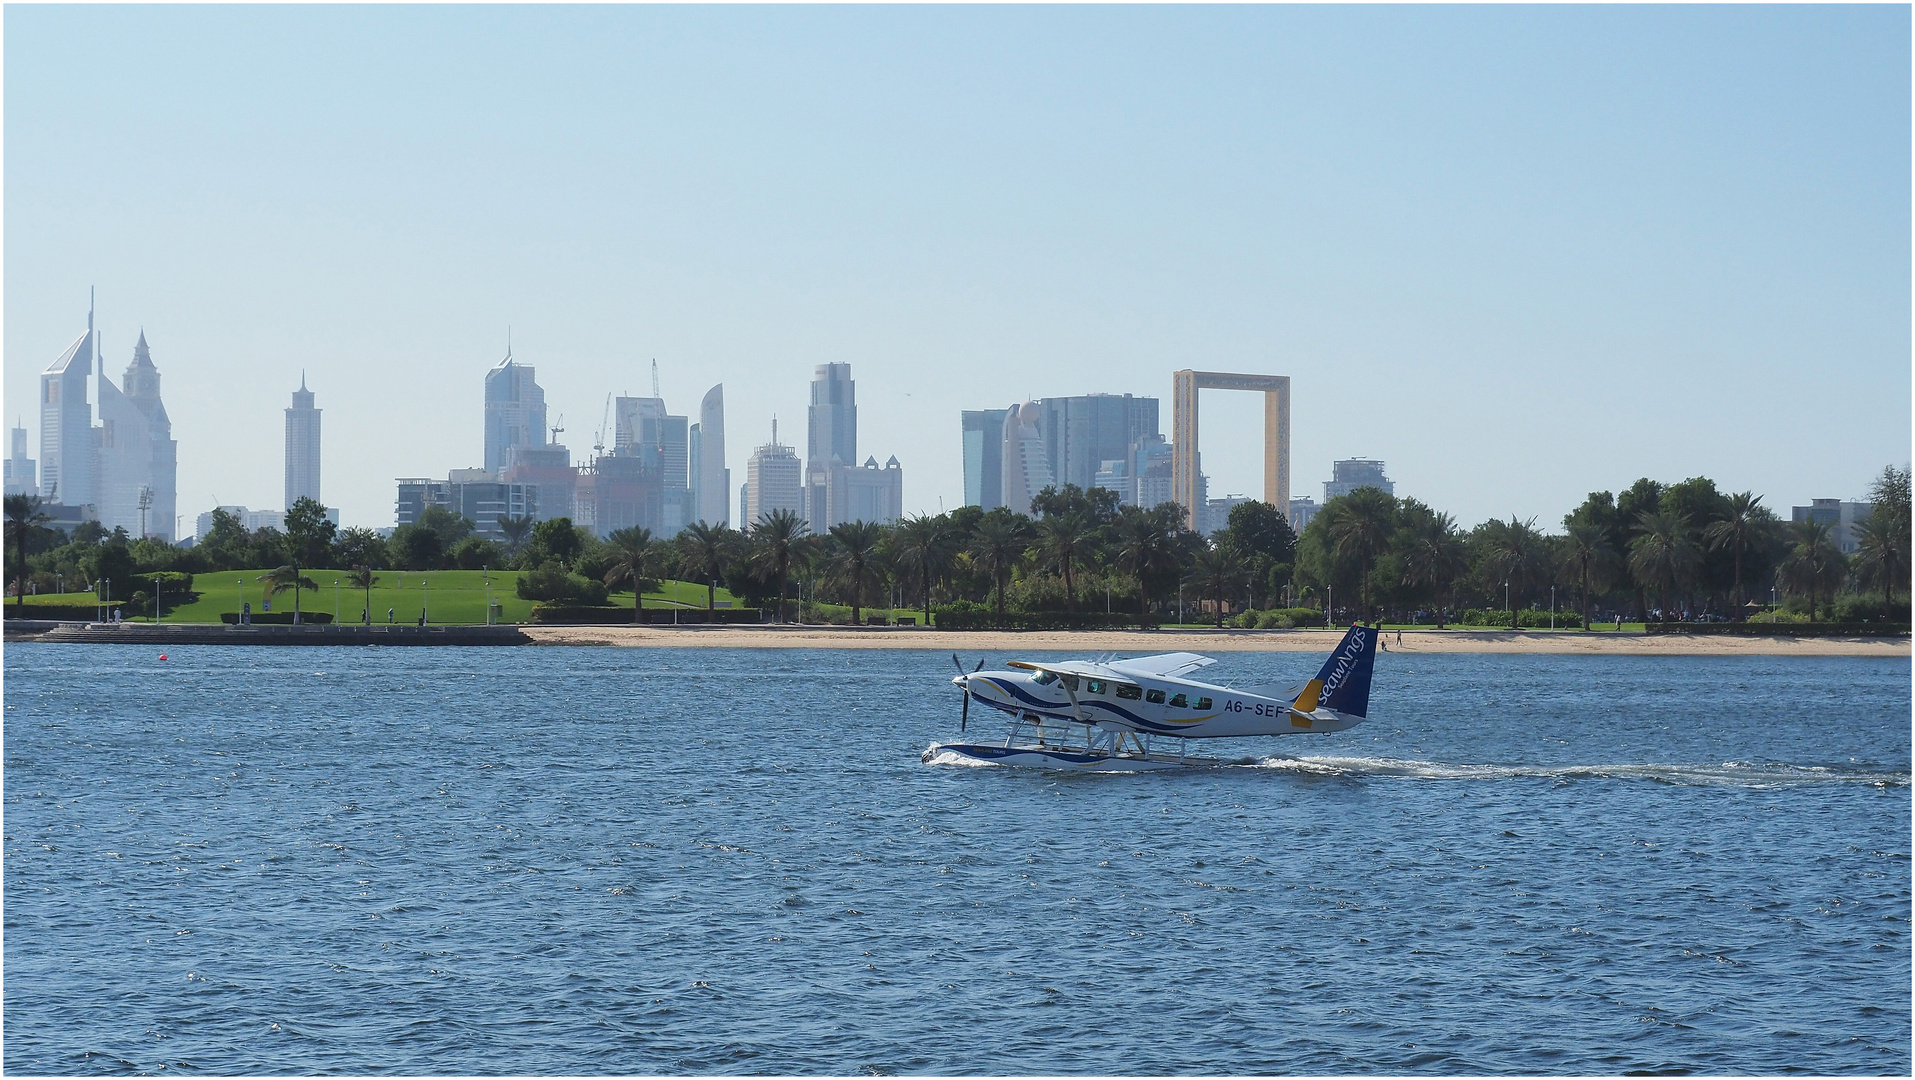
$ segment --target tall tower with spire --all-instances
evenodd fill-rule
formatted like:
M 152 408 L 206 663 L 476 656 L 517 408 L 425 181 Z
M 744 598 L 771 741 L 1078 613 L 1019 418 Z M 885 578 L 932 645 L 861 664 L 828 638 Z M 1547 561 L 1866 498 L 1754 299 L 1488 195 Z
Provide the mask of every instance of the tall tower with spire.
M 321 410 L 314 407 L 314 394 L 306 386 L 305 375 L 302 370 L 301 386 L 292 395 L 292 406 L 285 410 L 285 506 L 289 511 L 299 498 L 306 498 L 321 501 Z

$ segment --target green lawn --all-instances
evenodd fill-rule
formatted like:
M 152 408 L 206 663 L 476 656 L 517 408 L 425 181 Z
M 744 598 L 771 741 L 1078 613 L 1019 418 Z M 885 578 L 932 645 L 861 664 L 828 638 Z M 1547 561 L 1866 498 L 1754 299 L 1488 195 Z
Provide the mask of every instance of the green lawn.
M 414 624 L 427 604 L 432 623 L 484 623 L 489 578 L 491 597 L 500 604 L 504 622 L 524 622 L 534 602 L 516 596 L 517 571 L 442 571 L 380 571 L 370 594 L 374 622 L 385 623 L 390 608 L 394 623 Z M 266 570 L 252 569 L 195 575 L 194 586 L 201 596 L 197 602 L 177 607 L 169 600 L 164 617 L 165 622 L 218 623 L 222 613 L 238 612 L 242 601 L 251 603 L 254 611 L 264 611 L 265 584 L 258 579 Z M 367 594 L 349 587 L 344 571 L 316 570 L 305 574 L 321 587 L 316 591 L 301 591 L 299 609 L 335 614 L 344 622 L 358 622 Z M 660 590 L 646 593 L 644 607 L 705 607 L 707 593 L 703 583 L 665 581 Z M 91 592 L 26 597 L 28 610 L 37 605 L 92 606 L 96 601 Z M 271 598 L 273 611 L 292 611 L 294 598 L 289 590 Z M 630 589 L 612 592 L 610 603 L 629 608 L 633 601 Z M 738 602 L 727 590 L 719 588 L 716 600 Z

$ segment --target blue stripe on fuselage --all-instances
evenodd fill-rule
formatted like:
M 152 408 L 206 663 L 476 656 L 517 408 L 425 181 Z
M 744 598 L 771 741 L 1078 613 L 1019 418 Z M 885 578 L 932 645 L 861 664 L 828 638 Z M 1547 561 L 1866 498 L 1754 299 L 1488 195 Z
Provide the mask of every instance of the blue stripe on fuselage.
M 1142 717 L 1113 704 L 1094 697 L 1088 699 L 1079 697 L 1078 703 L 1085 708 L 1101 708 L 1127 720 L 1139 728 L 1151 733 L 1176 733 L 1186 728 Z M 1037 698 L 1013 683 L 997 677 L 986 677 L 986 681 L 1038 710 L 1047 710 L 1046 715 L 1074 721 L 1078 718 L 1069 712 L 1068 702 L 1062 705 Z M 1001 709 L 1014 713 L 1022 710 L 996 705 Z M 1193 718 L 1192 724 L 1208 717 Z M 985 699 L 987 704 L 996 704 Z

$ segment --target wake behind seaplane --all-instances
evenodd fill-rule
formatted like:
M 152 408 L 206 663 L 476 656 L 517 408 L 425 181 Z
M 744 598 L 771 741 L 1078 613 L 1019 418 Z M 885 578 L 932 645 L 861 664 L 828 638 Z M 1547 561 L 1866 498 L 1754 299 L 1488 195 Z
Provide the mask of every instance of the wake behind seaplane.
M 1123 772 L 1224 764 L 1220 759 L 1193 757 L 1186 753 L 1188 739 L 1269 736 L 1345 730 L 1366 719 L 1378 630 L 1353 624 L 1314 678 L 1287 690 L 1270 684 L 1238 688 L 1195 681 L 1185 676 L 1217 661 L 1195 653 L 1180 652 L 1098 662 L 1072 661 L 1050 664 L 1011 660 L 1005 670 L 964 672 L 961 662 L 953 682 L 964 694 L 960 730 L 965 729 L 972 700 L 1011 716 L 1010 732 L 1001 743 L 934 743 L 922 754 L 922 761 L 1000 764 L 1080 771 Z

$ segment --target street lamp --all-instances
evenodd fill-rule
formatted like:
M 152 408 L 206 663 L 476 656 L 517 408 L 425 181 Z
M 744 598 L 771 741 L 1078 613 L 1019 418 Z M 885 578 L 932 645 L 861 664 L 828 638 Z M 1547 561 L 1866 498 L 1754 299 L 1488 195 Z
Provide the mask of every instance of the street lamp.
M 238 617 L 241 622 L 245 621 L 244 615 L 245 607 L 243 595 L 243 579 L 236 579 L 236 598 L 241 602 L 238 606 Z
M 1556 598 L 1557 586 L 1552 583 L 1551 590 L 1552 603 L 1551 614 L 1551 630 L 1555 629 L 1556 623 L 1556 614 L 1557 600 Z
M 1513 602 L 1511 598 L 1511 586 L 1510 581 L 1506 579 L 1505 583 L 1506 595 L 1506 610 L 1511 611 L 1512 625 L 1512 629 L 1516 628 L 1518 621 L 1513 606 Z
M 335 626 L 339 624 L 340 616 L 340 582 L 336 578 L 333 583 L 335 587 Z

